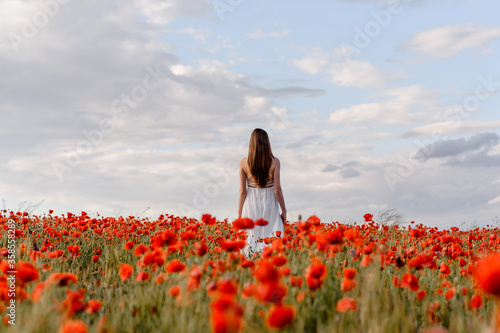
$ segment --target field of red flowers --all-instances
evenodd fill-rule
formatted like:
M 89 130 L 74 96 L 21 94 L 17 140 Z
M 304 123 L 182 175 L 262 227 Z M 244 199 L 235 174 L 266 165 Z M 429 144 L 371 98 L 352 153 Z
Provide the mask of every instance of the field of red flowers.
M 268 222 L 261 220 L 218 221 L 207 213 L 198 220 L 163 214 L 154 221 L 132 217 L 90 217 L 86 213 L 55 216 L 51 213 L 40 216 L 4 211 L 0 212 L 0 224 L 3 228 L 0 241 L 0 312 L 2 316 L 1 332 L 57 332 L 61 333 L 108 332 L 375 332 L 500 332 L 500 262 L 498 229 L 488 228 L 461 231 L 457 228 L 442 230 L 412 223 L 404 227 L 382 225 L 366 214 L 361 224 L 322 223 L 315 215 L 304 221 L 286 224 L 284 233 L 262 241 L 269 245 L 261 254 L 244 256 L 246 228 L 258 228 Z

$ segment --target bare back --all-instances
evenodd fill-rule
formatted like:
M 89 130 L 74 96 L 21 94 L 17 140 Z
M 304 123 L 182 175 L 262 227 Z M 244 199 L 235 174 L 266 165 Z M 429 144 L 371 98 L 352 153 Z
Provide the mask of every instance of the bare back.
M 256 184 L 258 183 L 256 176 L 251 173 L 251 172 L 250 168 L 248 164 L 248 160 L 246 157 L 242 159 L 242 167 L 245 174 L 250 187 L 256 187 L 251 185 Z M 273 177 L 276 165 L 276 158 L 273 158 L 269 171 L 268 178 L 267 176 L 266 181 L 270 185 L 265 187 L 272 187 L 273 185 L 272 181 L 274 180 L 274 177 Z

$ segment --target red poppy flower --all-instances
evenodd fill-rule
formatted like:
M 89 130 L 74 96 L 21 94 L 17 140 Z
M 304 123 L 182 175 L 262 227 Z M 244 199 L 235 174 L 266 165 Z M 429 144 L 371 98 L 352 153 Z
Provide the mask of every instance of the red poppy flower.
M 135 278 L 136 281 L 148 281 L 150 279 L 150 275 L 149 272 L 143 271 L 142 271 L 138 273 Z
M 195 250 L 195 254 L 198 256 L 202 256 L 206 254 L 208 251 L 208 247 L 206 243 L 202 242 L 196 242 L 198 243 L 194 243 L 193 246 Z
M 223 294 L 236 295 L 238 291 L 238 284 L 234 281 L 231 279 L 226 279 L 222 280 L 219 280 L 216 284 L 216 291 Z
M 345 268 L 343 271 L 343 276 L 347 279 L 351 279 L 351 280 L 355 278 L 357 271 L 355 268 Z
M 471 298 L 469 305 L 469 308 L 472 309 L 478 309 L 482 307 L 483 303 L 483 301 L 481 295 L 477 294 L 474 294 Z
M 41 282 L 37 284 L 31 294 L 31 298 L 33 302 L 37 302 L 40 301 L 41 297 L 42 297 L 43 291 L 48 284 L 47 282 Z
M 156 277 L 155 282 L 158 284 L 162 284 L 164 282 L 165 278 L 165 277 L 164 273 L 161 273 Z
M 145 253 L 149 251 L 149 249 L 146 245 L 142 244 L 139 244 L 134 250 L 134 255 L 138 257 L 142 256 Z
M 419 288 L 418 282 L 418 278 L 414 275 L 410 273 L 407 273 L 403 275 L 403 276 L 400 283 L 400 286 L 404 288 L 407 288 L 413 291 L 417 291 Z
M 203 214 L 201 218 L 203 224 L 211 226 L 214 225 L 216 222 L 216 218 L 211 216 L 210 214 Z
M 424 298 L 425 300 L 425 298 L 427 294 L 426 290 L 420 290 L 417 294 L 417 300 L 422 301 Z
M 260 226 L 265 226 L 269 224 L 269 222 L 265 220 L 263 218 L 256 220 L 254 223 L 255 225 Z
M 244 299 L 247 299 L 253 296 L 254 294 L 255 289 L 256 285 L 250 282 L 247 282 L 244 286 L 241 294 Z
M 60 329 L 58 333 L 88 333 L 88 331 L 86 323 L 80 320 L 72 320 L 65 322 Z
M 326 265 L 320 262 L 317 262 L 312 264 L 307 268 L 306 272 L 306 276 L 310 276 L 319 279 L 324 279 L 327 275 Z
M 295 286 L 299 288 L 301 287 L 303 283 L 303 279 L 300 277 L 295 276 L 291 276 L 290 278 L 290 282 L 292 286 Z
M 350 279 L 344 278 L 341 282 L 341 291 L 344 292 L 352 290 L 353 288 L 357 286 L 357 283 Z
M 52 283 L 58 284 L 60 286 L 67 286 L 70 282 L 72 283 L 76 283 L 78 282 L 78 278 L 75 274 L 71 273 L 52 273 L 47 280 L 47 282 Z
M 210 304 L 210 319 L 212 328 L 212 332 L 216 333 L 239 332 L 242 325 L 242 321 L 243 309 L 240 304 L 238 304 L 234 297 L 229 295 L 223 295 L 215 300 Z
M 241 267 L 244 268 L 249 268 L 253 269 L 255 267 L 255 263 L 253 261 L 245 259 L 246 260 L 243 260 L 240 264 Z
M 151 239 L 151 243 L 154 248 L 158 248 L 166 246 L 172 246 L 177 244 L 177 235 L 172 232 L 167 230 L 163 232 L 158 236 Z
M 422 255 L 418 255 L 414 258 L 408 262 L 408 268 L 410 269 L 415 268 L 418 270 L 427 267 L 431 269 L 437 269 L 437 265 L 433 257 L 433 255 L 427 254 L 420 254 Z
M 246 244 L 246 242 L 244 241 L 230 241 L 222 240 L 220 244 L 220 247 L 226 251 L 231 252 L 235 252 L 240 250 L 244 248 Z
M 343 232 L 344 237 L 350 241 L 353 242 L 356 247 L 357 247 L 361 246 L 364 242 L 364 238 L 360 235 L 359 231 L 352 229 L 348 229 Z
M 21 261 L 19 261 L 16 268 L 17 270 L 17 277 L 21 280 L 23 284 L 25 284 L 29 282 L 38 280 L 39 278 L 39 273 L 37 268 L 30 263 Z
M 102 303 L 100 301 L 96 300 L 89 300 L 87 303 L 87 307 L 86 311 L 91 314 L 98 312 L 101 308 L 102 307 Z
M 311 216 L 307 219 L 307 222 L 311 223 L 313 225 L 319 225 L 321 222 L 319 218 L 317 216 L 313 215 Z
M 181 233 L 180 236 L 181 240 L 185 241 L 193 239 L 196 235 L 197 234 L 193 231 L 189 230 Z
M 283 305 L 274 305 L 269 311 L 266 320 L 266 325 L 269 329 L 274 330 L 281 330 L 291 325 L 295 319 L 296 315 L 296 311 L 293 306 Z
M 85 294 L 85 289 L 81 288 L 78 290 L 65 290 L 67 296 L 65 300 L 59 306 L 64 309 L 69 317 L 73 316 L 75 314 L 80 313 L 84 311 L 86 307 L 86 305 L 83 301 Z
M 173 297 L 177 297 L 179 294 L 181 290 L 180 286 L 176 285 L 172 287 L 169 290 L 169 294 Z
M 364 267 L 366 267 L 373 263 L 374 261 L 374 259 L 369 255 L 365 255 L 361 261 L 360 265 Z
M 282 266 L 286 264 L 288 260 L 287 259 L 286 257 L 282 256 L 277 256 L 272 259 L 273 264 L 276 266 Z
M 119 273 L 119 275 L 122 281 L 125 281 L 132 275 L 133 271 L 133 267 L 129 264 L 121 263 L 121 267 Z
M 445 298 L 448 300 L 450 300 L 454 297 L 455 293 L 455 288 L 451 288 L 447 290 L 445 294 Z
M 172 259 L 166 266 L 166 269 L 168 273 L 180 272 L 184 270 L 186 267 L 186 265 L 176 259 Z
M 60 250 L 56 250 L 54 251 L 48 252 L 46 256 L 49 258 L 54 258 L 61 257 L 64 253 L 64 251 Z
M 324 278 L 327 276 L 327 272 L 326 267 L 323 263 L 317 262 L 315 262 L 308 267 L 306 271 L 306 281 L 310 290 L 314 290 L 318 289 L 322 286 Z
M 462 258 L 460 258 L 459 261 L 459 266 L 462 267 L 466 265 L 467 265 L 467 261 Z
M 444 275 L 446 276 L 450 274 L 451 272 L 451 270 L 448 265 L 443 262 L 442 262 L 440 266 L 440 272 Z
M 280 278 L 280 276 L 279 272 L 270 261 L 261 261 L 258 265 L 257 269 L 255 269 L 254 274 L 255 278 L 262 283 L 273 283 L 277 282 Z
M 365 220 L 365 222 L 371 222 L 373 218 L 373 215 L 371 214 L 366 214 L 363 216 Z
M 238 219 L 233 222 L 233 226 L 236 230 L 253 229 L 254 227 L 254 223 L 252 219 L 246 218 L 242 218 Z
M 331 245 L 342 245 L 344 241 L 343 240 L 343 233 L 341 229 L 338 228 L 334 230 L 329 232 L 320 233 L 316 235 L 316 240 L 318 244 L 318 247 L 322 248 L 326 248 L 326 246 Z
M 288 290 L 286 286 L 276 283 L 266 283 L 262 284 L 255 285 L 254 294 L 255 298 L 259 301 L 264 303 L 268 303 L 281 304 L 282 300 L 287 294 Z
M 357 310 L 357 306 L 356 301 L 348 297 L 343 297 L 342 299 L 338 300 L 336 307 L 336 310 L 339 312 L 346 312 L 350 310 L 355 311 Z
M 484 292 L 500 297 L 500 254 L 494 254 L 482 259 L 473 266 L 473 277 L 477 284 Z

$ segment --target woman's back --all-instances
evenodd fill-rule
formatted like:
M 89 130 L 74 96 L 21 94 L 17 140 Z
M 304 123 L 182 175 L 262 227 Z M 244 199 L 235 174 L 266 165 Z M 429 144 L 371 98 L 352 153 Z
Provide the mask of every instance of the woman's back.
M 244 166 L 243 168 L 247 176 L 246 178 L 248 187 L 257 188 L 255 187 L 260 187 L 258 183 L 258 180 L 255 175 L 253 175 L 248 164 L 248 159 L 244 157 L 243 162 Z M 266 184 L 263 188 L 273 187 L 274 185 L 274 178 L 273 174 L 275 167 L 275 159 L 277 159 L 273 157 L 272 163 L 270 168 L 269 169 L 268 176 L 266 179 Z

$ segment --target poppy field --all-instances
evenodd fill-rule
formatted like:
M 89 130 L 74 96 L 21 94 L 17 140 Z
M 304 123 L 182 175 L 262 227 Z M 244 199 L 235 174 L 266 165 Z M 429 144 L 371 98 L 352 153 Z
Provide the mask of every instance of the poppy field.
M 207 213 L 197 219 L 162 214 L 154 221 L 133 216 L 116 218 L 67 213 L 57 217 L 52 211 L 42 216 L 4 210 L 0 212 L 2 230 L 0 244 L 0 332 L 56 332 L 60 333 L 109 332 L 385 332 L 500 332 L 500 239 L 497 228 L 488 227 L 462 231 L 457 228 L 440 230 L 413 223 L 402 225 L 385 225 L 373 220 L 372 214 L 366 214 L 359 223 L 350 225 L 321 221 L 314 215 L 303 221 L 285 224 L 284 233 L 262 240 L 268 245 L 261 254 L 244 253 L 246 229 L 259 228 L 268 222 L 263 220 L 238 219 L 234 221 L 219 220 Z

